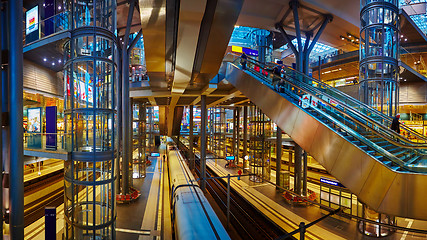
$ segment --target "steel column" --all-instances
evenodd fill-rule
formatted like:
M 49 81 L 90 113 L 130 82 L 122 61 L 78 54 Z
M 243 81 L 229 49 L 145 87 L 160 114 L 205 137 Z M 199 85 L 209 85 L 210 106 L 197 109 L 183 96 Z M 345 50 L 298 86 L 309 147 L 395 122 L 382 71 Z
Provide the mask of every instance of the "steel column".
M 3 145 L 3 131 L 5 131 L 2 126 L 3 126 L 3 120 L 2 116 L 3 110 L 3 101 L 4 103 L 3 94 L 3 81 L 7 81 L 7 78 L 3 78 L 3 61 L 2 57 L 3 47 L 5 47 L 6 42 L 3 41 L 3 37 L 6 33 L 6 27 L 2 27 L 2 29 L 0 29 L 0 102 L 0 149 L 2 150 L 0 154 L 0 184 L 1 182 L 0 189 L 0 223 L 2 227 L 3 225 L 3 204 L 4 206 L 3 199 L 3 171 L 3 153 L 6 149 Z M 0 5 L 0 26 L 7 26 L 5 21 L 3 21 L 4 13 L 3 5 L 1 3 Z M 0 235 L 0 240 L 3 240 L 3 229 Z
M 122 178 L 122 193 L 127 194 L 129 193 L 129 188 L 132 184 L 131 182 L 129 170 L 130 168 L 132 155 L 131 134 L 131 109 L 129 95 L 129 52 L 127 49 L 129 41 L 129 35 L 133 14 L 135 4 L 134 0 L 130 2 L 130 3 L 125 34 L 123 38 L 122 57 L 122 88 L 123 92 L 122 99 L 122 135 L 123 133 L 122 148 L 123 153 L 122 162 L 123 175 Z
M 194 170 L 195 168 L 195 162 L 193 144 L 194 146 L 193 139 L 194 139 L 193 132 L 194 125 L 193 116 L 193 110 L 194 106 L 192 105 L 190 105 L 190 113 L 189 111 L 190 117 L 189 116 L 190 124 L 189 122 L 190 127 L 189 136 L 189 141 L 190 159 L 190 170 Z
M 279 186 L 281 185 L 280 180 L 281 174 L 280 176 L 281 169 L 282 151 L 282 131 L 277 125 L 276 138 L 276 185 Z M 278 189 L 277 186 L 276 189 Z
M 236 108 L 233 108 L 233 127 L 232 144 L 232 155 L 235 156 L 236 156 L 236 121 L 237 123 L 236 118 Z
M 307 161 L 307 153 L 308 152 L 304 151 L 303 156 L 303 160 L 302 179 L 302 195 L 307 196 L 307 168 L 308 170 Z
M 236 145 L 237 145 L 236 149 L 236 153 L 235 158 L 236 164 L 239 164 L 239 160 L 240 142 L 240 109 L 238 106 L 236 109 Z
M 201 98 L 201 130 L 200 128 L 201 134 L 200 133 L 201 141 L 201 147 L 200 145 L 201 151 L 200 161 L 201 167 L 201 173 L 200 180 L 201 178 L 200 186 L 203 192 L 205 192 L 206 188 L 206 184 L 205 180 L 206 176 L 206 128 L 207 118 L 206 99 L 206 95 L 202 95 Z
M 247 162 L 248 164 L 248 159 L 245 159 L 248 157 L 247 150 L 247 143 L 248 137 L 247 126 L 248 112 L 248 108 L 249 107 L 245 106 L 243 108 L 243 172 L 248 167 Z
M 21 0 L 8 1 L 9 13 L 10 34 L 9 39 L 9 84 L 10 88 L 9 92 L 11 101 L 10 102 L 9 120 L 10 138 L 10 207 L 10 229 L 11 239 L 24 239 L 24 205 L 23 162 L 23 43 L 23 37 L 22 33 L 23 25 L 23 1 Z
M 301 195 L 302 169 L 302 149 L 299 145 L 295 143 L 294 150 L 294 192 L 299 195 Z

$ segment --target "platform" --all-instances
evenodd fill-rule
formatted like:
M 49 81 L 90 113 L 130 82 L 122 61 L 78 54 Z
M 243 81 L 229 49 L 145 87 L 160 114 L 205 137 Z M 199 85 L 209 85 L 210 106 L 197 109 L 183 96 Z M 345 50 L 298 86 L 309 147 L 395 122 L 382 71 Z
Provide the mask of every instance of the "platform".
M 300 222 L 304 222 L 307 224 L 325 215 L 325 211 L 320 209 L 318 205 L 297 206 L 293 206 L 287 203 L 280 193 L 276 191 L 275 186 L 269 183 L 257 183 L 249 181 L 249 177 L 242 177 L 240 181 L 235 178 L 231 178 L 231 187 L 246 199 L 261 212 L 283 229 L 288 232 L 297 229 Z M 354 236 L 350 239 L 375 239 L 362 235 L 357 229 L 357 222 L 343 217 L 336 216 L 330 217 L 313 226 L 307 230 L 306 239 L 349 239 L 349 236 Z M 222 159 L 216 159 L 213 155 L 207 154 L 207 166 L 220 176 L 225 176 L 228 174 L 237 175 L 238 168 L 225 168 L 226 161 Z M 398 226 L 422 229 L 427 228 L 427 221 L 412 220 L 401 218 L 396 218 Z M 427 235 L 399 231 L 384 239 L 426 239 Z M 319 185 L 311 183 L 307 183 L 309 189 L 319 193 Z M 272 170 L 272 182 L 275 182 L 275 171 Z M 291 187 L 293 184 L 293 176 L 290 180 Z
M 167 165 L 162 162 L 160 157 L 149 157 L 153 164 L 147 167 L 146 177 L 139 179 L 133 179 L 133 186 L 141 192 L 141 196 L 135 201 L 131 203 L 119 204 L 117 206 L 116 239 L 123 240 L 136 240 L 153 239 L 153 237 L 159 237 L 162 239 L 172 239 L 172 229 L 170 215 L 169 186 L 167 170 Z M 42 218 L 25 228 L 25 240 L 45 240 L 44 231 L 44 218 Z M 62 203 L 57 209 L 57 240 L 61 240 L 64 226 L 64 206 Z M 165 147 L 161 146 L 160 151 L 161 155 L 165 151 Z

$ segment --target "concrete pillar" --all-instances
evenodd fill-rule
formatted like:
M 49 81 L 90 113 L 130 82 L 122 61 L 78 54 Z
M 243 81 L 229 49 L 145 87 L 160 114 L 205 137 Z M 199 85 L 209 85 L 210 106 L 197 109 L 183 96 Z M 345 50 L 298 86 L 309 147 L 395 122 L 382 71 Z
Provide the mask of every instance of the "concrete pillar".
M 189 123 L 190 128 L 189 135 L 189 141 L 190 159 L 190 169 L 193 170 L 195 169 L 195 161 L 193 149 L 193 138 L 194 140 L 193 133 L 194 122 L 193 119 L 193 105 L 190 105 L 190 109 L 189 114 L 190 114 L 189 119 L 190 122 Z
M 206 95 L 202 95 L 201 98 L 201 130 L 200 128 L 201 134 L 200 133 L 201 141 L 201 147 L 200 145 L 201 151 L 200 161 L 201 167 L 201 174 L 200 178 L 201 178 L 200 184 L 201 190 L 205 192 L 206 188 L 206 184 L 205 180 L 206 176 L 206 131 L 207 116 L 206 101 Z
M 282 151 L 282 131 L 277 125 L 276 140 L 276 185 L 280 186 L 280 175 L 281 169 Z
M 301 187 L 302 179 L 302 149 L 299 145 L 295 143 L 294 150 L 294 192 L 299 195 L 301 195 L 302 192 L 301 191 L 302 185 Z

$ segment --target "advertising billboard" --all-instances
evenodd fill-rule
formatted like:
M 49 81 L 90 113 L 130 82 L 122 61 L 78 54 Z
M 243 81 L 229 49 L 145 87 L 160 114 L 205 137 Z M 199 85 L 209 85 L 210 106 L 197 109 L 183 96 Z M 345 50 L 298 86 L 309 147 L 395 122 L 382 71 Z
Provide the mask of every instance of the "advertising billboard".
M 26 11 L 26 35 L 38 30 L 39 26 L 39 14 L 38 6 L 35 6 L 35 7 Z
M 40 133 L 41 131 L 41 108 L 29 108 L 28 111 L 27 130 L 28 132 L 35 133 Z

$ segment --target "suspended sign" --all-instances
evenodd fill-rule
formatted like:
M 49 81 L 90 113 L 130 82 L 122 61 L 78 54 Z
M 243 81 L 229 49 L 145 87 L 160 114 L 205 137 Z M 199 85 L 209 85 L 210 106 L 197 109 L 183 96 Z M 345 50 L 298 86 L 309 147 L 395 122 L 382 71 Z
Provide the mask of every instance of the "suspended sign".
M 320 180 L 321 183 L 323 183 L 331 185 L 340 187 L 344 187 L 344 185 L 342 185 L 339 181 L 332 179 L 321 177 Z
M 249 48 L 237 46 L 232 46 L 232 52 L 243 53 L 244 53 L 250 56 L 258 56 L 258 52 L 259 51 L 255 50 Z

